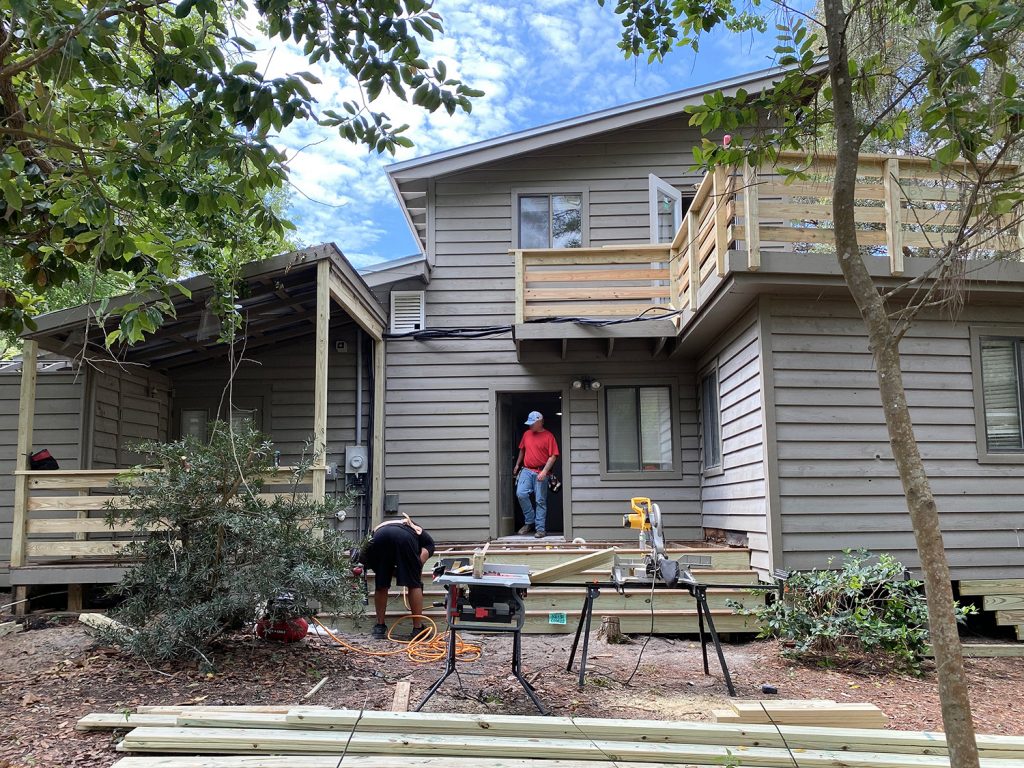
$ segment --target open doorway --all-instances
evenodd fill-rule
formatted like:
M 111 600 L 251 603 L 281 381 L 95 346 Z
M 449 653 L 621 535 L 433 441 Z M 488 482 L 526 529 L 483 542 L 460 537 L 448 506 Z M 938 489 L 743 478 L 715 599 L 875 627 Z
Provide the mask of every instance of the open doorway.
M 564 445 L 562 426 L 562 397 L 560 392 L 517 392 L 497 394 L 498 449 L 496 458 L 498 486 L 496 493 L 498 521 L 497 532 L 500 537 L 514 534 L 523 524 L 524 518 L 515 493 L 515 485 L 512 473 L 518 453 L 519 442 L 526 428 L 525 422 L 530 412 L 536 410 L 544 416 L 545 427 L 554 435 L 561 451 Z M 548 494 L 546 529 L 549 534 L 562 534 L 564 530 L 563 491 Z M 564 481 L 561 455 L 551 470 Z

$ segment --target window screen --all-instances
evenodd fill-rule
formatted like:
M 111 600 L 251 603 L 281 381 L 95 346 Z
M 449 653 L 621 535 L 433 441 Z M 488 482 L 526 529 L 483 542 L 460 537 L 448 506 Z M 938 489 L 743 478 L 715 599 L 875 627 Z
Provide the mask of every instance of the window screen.
M 673 469 L 673 433 L 671 399 L 671 389 L 667 386 L 644 386 L 640 387 L 609 387 L 605 390 L 606 422 L 606 462 L 608 472 L 663 471 Z
M 981 343 L 982 384 L 987 445 L 988 452 L 1024 452 L 1024 434 L 1021 416 L 1022 405 L 1021 378 L 1021 343 L 1020 339 L 983 337 Z
M 583 246 L 583 213 L 582 196 L 578 194 L 545 194 L 541 195 L 523 195 L 519 197 L 519 248 L 577 248 Z
M 706 470 L 720 467 L 722 462 L 721 451 L 721 433 L 720 410 L 718 391 L 718 370 L 712 370 L 701 379 L 701 424 L 703 467 Z

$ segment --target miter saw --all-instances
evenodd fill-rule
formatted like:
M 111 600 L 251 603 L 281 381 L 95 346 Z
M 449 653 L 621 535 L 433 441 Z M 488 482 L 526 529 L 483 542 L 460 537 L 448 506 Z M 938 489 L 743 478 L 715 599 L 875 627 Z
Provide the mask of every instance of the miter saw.
M 635 497 L 630 500 L 631 512 L 623 515 L 623 528 L 639 530 L 639 549 L 645 553 L 642 558 L 615 555 L 612 571 L 612 580 L 620 587 L 636 584 L 648 584 L 659 579 L 668 587 L 676 587 L 681 582 L 691 582 L 695 581 L 689 569 L 693 567 L 711 567 L 711 556 L 686 554 L 675 560 L 668 557 L 663 531 L 660 507 L 648 497 Z

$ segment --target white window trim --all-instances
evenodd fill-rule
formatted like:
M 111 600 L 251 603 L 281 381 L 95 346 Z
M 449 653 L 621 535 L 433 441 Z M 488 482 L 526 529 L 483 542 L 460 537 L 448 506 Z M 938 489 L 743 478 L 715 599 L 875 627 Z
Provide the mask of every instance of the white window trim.
M 652 244 L 658 244 L 658 224 L 657 196 L 660 191 L 674 200 L 676 224 L 675 228 L 677 232 L 682 220 L 682 194 L 676 187 L 652 173 L 649 176 L 649 206 L 650 228 L 650 239 Z
M 395 310 L 396 298 L 408 296 L 418 296 L 420 307 L 420 326 L 419 331 L 425 329 L 425 291 L 391 291 L 390 298 L 389 328 L 391 333 L 403 333 L 410 332 L 410 329 L 396 328 L 395 323 Z
M 589 185 L 582 185 L 575 183 L 568 185 L 558 182 L 547 184 L 539 184 L 513 188 L 511 194 L 512 232 L 512 249 L 519 249 L 519 198 L 523 196 L 542 195 L 581 195 L 581 247 L 590 247 L 589 206 L 589 198 L 590 192 Z

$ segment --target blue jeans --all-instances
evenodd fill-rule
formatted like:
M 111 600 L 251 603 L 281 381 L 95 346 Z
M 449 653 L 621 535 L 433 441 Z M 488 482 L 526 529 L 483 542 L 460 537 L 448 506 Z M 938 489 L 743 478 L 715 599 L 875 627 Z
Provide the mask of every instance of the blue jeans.
M 534 525 L 537 531 L 546 532 L 546 523 L 548 482 L 546 477 L 543 481 L 538 480 L 538 472 L 523 467 L 517 477 L 516 494 L 524 515 L 526 525 Z M 535 503 L 531 499 L 531 493 L 534 495 Z

